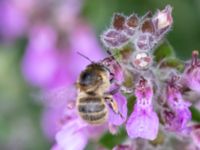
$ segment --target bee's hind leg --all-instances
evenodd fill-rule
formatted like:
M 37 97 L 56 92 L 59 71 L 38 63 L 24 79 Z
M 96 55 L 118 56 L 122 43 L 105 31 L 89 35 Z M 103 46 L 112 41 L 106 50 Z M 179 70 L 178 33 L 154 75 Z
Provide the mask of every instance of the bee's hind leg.
M 107 102 L 109 106 L 116 114 L 120 115 L 121 118 L 123 118 L 123 116 L 120 112 L 118 108 L 118 105 L 116 101 L 113 97 L 112 95 L 106 95 L 104 98 L 106 102 Z

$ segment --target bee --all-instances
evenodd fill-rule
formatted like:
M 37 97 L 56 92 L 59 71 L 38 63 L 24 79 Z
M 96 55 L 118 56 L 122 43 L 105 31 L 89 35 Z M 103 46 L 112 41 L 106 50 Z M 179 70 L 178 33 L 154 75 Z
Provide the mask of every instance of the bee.
M 107 92 L 109 89 L 111 85 L 111 78 L 112 74 L 109 70 L 107 66 L 100 62 L 98 63 L 92 62 L 90 65 L 86 66 L 85 70 L 82 71 L 77 81 L 76 85 L 78 93 L 77 96 L 76 105 L 79 116 L 86 122 L 90 124 L 97 125 L 103 124 L 107 121 L 109 112 L 108 105 L 109 105 L 116 114 L 120 114 L 121 115 L 118 109 L 118 106 L 115 100 L 112 95 L 114 90 L 111 92 Z

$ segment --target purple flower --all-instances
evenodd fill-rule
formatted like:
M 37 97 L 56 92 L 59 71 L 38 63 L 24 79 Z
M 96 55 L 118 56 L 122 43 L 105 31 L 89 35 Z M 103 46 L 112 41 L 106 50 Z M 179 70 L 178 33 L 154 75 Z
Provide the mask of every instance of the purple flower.
M 183 109 L 178 109 L 174 110 L 164 109 L 163 112 L 163 116 L 162 116 L 164 119 L 166 129 L 174 132 L 178 132 L 183 133 L 187 128 L 188 121 L 192 120 L 191 119 L 191 113 L 188 108 L 181 108 Z
M 184 72 L 183 79 L 183 80 L 188 87 L 192 90 L 197 91 L 195 92 L 200 92 L 200 60 L 198 58 L 199 52 L 197 51 L 193 51 L 192 56 L 191 64 L 186 67 Z
M 177 80 L 178 80 L 177 76 L 173 76 L 171 80 L 168 82 L 166 94 L 167 98 L 167 103 L 169 106 L 171 111 L 164 111 L 164 117 L 166 122 L 166 126 L 169 130 L 179 132 L 181 132 L 185 130 L 189 121 L 191 120 L 191 113 L 189 109 L 189 106 L 192 105 L 188 102 L 184 101 L 179 89 L 181 88 L 177 85 Z
M 127 132 L 130 138 L 135 138 L 139 137 L 151 140 L 154 140 L 157 136 L 159 124 L 159 120 L 157 114 L 154 112 L 152 102 L 153 95 L 153 91 L 152 87 L 148 81 L 142 78 L 136 88 L 135 93 L 136 99 L 136 103 L 134 107 L 134 110 L 128 120 L 126 126 Z
M 69 122 L 65 124 L 62 128 L 56 135 L 56 139 L 58 147 L 62 150 L 83 150 L 86 145 L 88 141 L 88 138 L 86 125 L 78 119 L 73 119 L 75 120 L 69 120 Z
M 56 34 L 53 28 L 50 27 L 45 25 L 41 25 L 36 27 L 32 29 L 32 31 L 30 35 L 29 42 L 22 64 L 22 70 L 25 77 L 28 82 L 35 86 L 46 88 L 52 87 L 58 85 L 56 86 L 61 86 L 69 84 L 69 79 L 71 78 L 66 76 L 67 72 L 66 67 L 64 67 L 62 61 L 61 56 L 63 56 L 58 53 L 58 49 L 55 47 L 56 41 Z
M 200 125 L 198 124 L 199 125 L 194 125 L 192 128 L 191 135 L 194 145 L 196 145 L 200 150 Z

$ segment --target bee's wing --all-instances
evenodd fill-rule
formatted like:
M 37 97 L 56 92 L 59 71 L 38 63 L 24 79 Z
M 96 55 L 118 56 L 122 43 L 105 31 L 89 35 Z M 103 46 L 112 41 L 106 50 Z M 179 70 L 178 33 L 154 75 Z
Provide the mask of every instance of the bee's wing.
M 74 84 L 73 86 L 71 86 L 61 87 L 45 91 L 42 92 L 42 97 L 44 98 L 42 98 L 45 104 L 50 107 L 57 107 L 66 106 L 67 103 L 71 101 L 74 101 L 75 103 L 76 97 L 76 88 Z

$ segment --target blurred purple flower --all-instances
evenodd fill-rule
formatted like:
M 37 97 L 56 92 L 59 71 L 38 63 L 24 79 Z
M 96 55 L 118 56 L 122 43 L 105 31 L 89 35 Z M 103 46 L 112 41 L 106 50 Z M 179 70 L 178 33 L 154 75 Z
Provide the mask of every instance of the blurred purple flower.
M 74 29 L 74 26 L 78 21 L 79 20 L 78 17 L 81 10 L 82 4 L 83 3 L 82 0 L 66 0 L 59 2 L 59 3 L 56 7 L 55 5 L 53 17 L 55 19 L 55 23 L 56 21 L 58 27 L 65 32 L 67 31 L 70 32 Z
M 1 18 L 0 25 L 0 36 L 2 36 L 2 38 L 9 41 L 12 40 L 16 39 L 16 37 L 22 36 L 26 29 L 27 23 L 27 17 L 13 2 L 9 0 L 7 1 L 6 2 L 5 0 L 0 2 L 0 8 L 1 12 L 0 17 Z
M 63 51 L 59 50 L 56 46 L 57 42 L 57 36 L 54 29 L 48 26 L 43 25 L 33 28 L 31 33 L 27 50 L 24 56 L 24 59 L 22 63 L 22 67 L 23 73 L 26 79 L 33 85 L 44 88 L 52 88 L 62 86 L 66 86 L 75 82 L 80 72 L 84 69 L 86 65 L 90 63 L 79 55 L 78 56 L 77 51 L 78 51 L 89 57 L 91 56 L 94 60 L 98 60 L 104 56 L 90 28 L 86 24 L 82 24 L 79 26 L 77 26 L 75 30 L 70 35 L 70 47 L 65 49 L 71 49 L 71 51 Z M 73 67 L 76 66 L 76 68 Z
M 45 107 L 41 120 L 43 130 L 45 134 L 52 142 L 57 132 L 60 130 L 64 123 L 70 119 L 74 119 L 78 117 L 74 114 L 76 114 L 76 111 L 73 109 L 69 109 L 75 105 L 76 90 L 75 87 L 71 86 L 67 87 L 63 87 L 51 89 L 47 89 L 42 92 L 44 101 L 43 102 Z
M 62 150 L 83 150 L 86 145 L 88 141 L 88 138 L 86 125 L 78 119 L 73 119 L 75 120 L 69 120 L 56 135 L 56 140 L 58 148 L 60 148 Z
M 24 58 L 22 64 L 22 70 L 25 77 L 32 85 L 44 88 L 53 87 L 51 86 L 60 85 L 58 86 L 67 85 L 68 82 L 69 84 L 70 77 L 67 76 L 67 72 L 66 67 L 65 68 L 61 61 L 61 56 L 58 52 L 58 49 L 55 47 L 56 41 L 57 36 L 53 28 L 50 27 L 45 25 L 41 25 L 36 27 L 32 29 L 29 39 L 29 45 L 28 43 L 26 54 L 25 52 Z
M 44 135 L 51 141 L 53 141 L 56 134 L 60 129 L 61 128 L 61 124 L 59 120 L 60 120 L 61 115 L 61 111 L 57 110 L 59 109 L 48 108 L 44 108 L 41 118 L 42 118 L 41 120 L 41 124 L 43 131 Z
M 86 65 L 87 65 L 92 62 L 90 62 L 84 58 L 77 54 L 77 52 L 79 52 L 88 57 L 93 61 L 97 61 L 102 60 L 105 56 L 105 54 L 101 48 L 100 44 L 99 44 L 91 27 L 85 23 L 82 22 L 82 23 L 77 24 L 74 28 L 74 30 L 70 32 L 69 39 L 70 49 L 71 49 L 70 53 L 68 56 L 67 65 L 66 63 L 68 71 L 71 73 L 73 80 L 74 81 L 76 81 L 81 71 L 85 69 Z
M 128 120 L 126 126 L 127 132 L 130 138 L 135 138 L 139 137 L 151 140 L 153 140 L 157 137 L 159 124 L 159 120 L 157 114 L 154 112 L 152 102 L 153 95 L 153 91 L 152 87 L 148 81 L 144 79 L 141 79 L 138 84 L 135 91 L 135 95 L 137 99 L 136 98 L 136 103 L 134 107 L 134 110 Z

